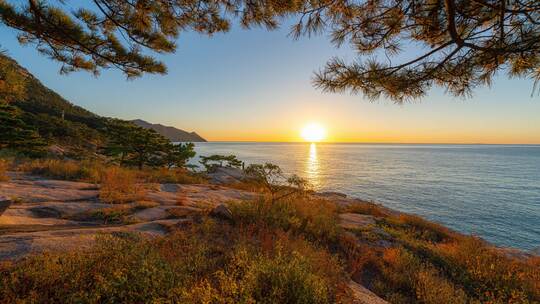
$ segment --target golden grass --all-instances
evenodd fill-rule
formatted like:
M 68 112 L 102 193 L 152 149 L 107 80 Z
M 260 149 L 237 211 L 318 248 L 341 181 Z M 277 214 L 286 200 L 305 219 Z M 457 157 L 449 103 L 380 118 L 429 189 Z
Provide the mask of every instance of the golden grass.
M 17 169 L 26 173 L 58 179 L 78 181 L 85 181 L 95 183 L 99 182 L 101 172 L 104 168 L 104 166 L 98 162 L 92 161 L 56 160 L 58 159 L 40 159 L 38 160 L 26 161 L 20 164 Z
M 99 197 L 100 201 L 108 203 L 119 204 L 131 202 L 144 199 L 146 192 L 145 188 L 138 180 L 135 172 L 118 167 L 111 167 L 101 172 L 100 180 L 101 182 L 99 193 Z
M 116 166 L 106 165 L 102 162 L 85 160 L 81 161 L 71 160 L 45 159 L 39 159 L 37 160 L 27 160 L 18 165 L 17 170 L 27 173 L 57 179 L 100 183 L 104 171 Z M 142 170 L 131 169 L 122 167 L 122 169 L 132 171 L 140 181 L 148 184 L 157 183 L 194 184 L 204 184 L 209 182 L 203 175 L 191 172 L 185 169 L 173 168 L 174 169 L 160 168 L 149 168 Z
M 389 214 L 384 208 L 377 204 L 369 202 L 364 202 L 362 203 L 358 203 L 352 204 L 344 208 L 343 212 L 350 213 L 356 213 L 375 216 L 376 217 L 385 217 L 389 216 Z
M 204 184 L 208 183 L 207 179 L 200 175 L 181 168 L 174 168 L 170 169 L 164 168 L 159 168 L 155 169 L 148 169 L 138 172 L 139 176 L 147 182 L 150 183 L 163 183 L 186 184 Z
M 351 273 L 376 293 L 392 303 L 425 303 L 429 304 L 446 303 L 540 303 L 540 257 L 515 258 L 475 237 L 463 236 L 440 225 L 410 214 L 388 214 L 377 221 L 377 226 L 391 235 L 391 247 L 385 248 L 371 244 L 355 245 L 353 240 L 341 239 L 342 247 L 346 249 L 346 255 Z M 368 214 L 381 214 L 371 207 L 366 209 L 362 207 L 357 209 Z
M 278 201 L 273 203 L 269 200 L 260 198 L 258 201 L 248 202 L 232 202 L 229 204 L 234 217 L 237 224 L 245 225 L 266 226 L 293 232 L 297 234 L 301 234 L 313 241 L 322 242 L 336 242 L 340 229 L 338 225 L 338 209 L 334 204 L 322 199 L 315 199 L 308 197 L 295 197 Z
M 253 180 L 246 180 L 244 181 L 239 181 L 232 183 L 231 183 L 224 185 L 224 186 L 235 189 L 240 190 L 251 192 L 253 192 L 264 193 L 266 190 L 264 186 L 257 182 Z
M 182 218 L 192 215 L 199 213 L 197 211 L 184 208 L 169 208 L 171 209 L 167 209 L 167 211 L 172 218 Z
M 10 166 L 10 164 L 7 160 L 1 159 L 0 160 L 0 182 L 5 182 L 10 180 L 9 175 L 8 177 L 7 172 Z

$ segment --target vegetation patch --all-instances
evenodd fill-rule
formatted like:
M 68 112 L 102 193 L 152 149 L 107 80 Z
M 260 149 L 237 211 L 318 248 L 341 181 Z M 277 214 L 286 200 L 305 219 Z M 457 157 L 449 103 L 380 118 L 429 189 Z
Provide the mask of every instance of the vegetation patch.
M 325 200 L 321 200 L 308 197 L 300 196 L 297 197 L 285 199 L 274 202 L 270 200 L 261 199 L 253 202 L 231 202 L 230 207 L 237 225 L 251 225 L 279 229 L 300 235 L 303 235 L 310 240 L 321 243 L 331 243 L 336 242 L 340 231 L 339 224 L 338 211 L 335 205 Z
M 80 161 L 70 160 L 48 159 L 39 159 L 37 160 L 25 161 L 20 164 L 17 169 L 20 171 L 30 174 L 42 176 L 49 178 L 76 181 L 84 181 L 96 183 L 100 182 L 100 173 L 104 170 L 105 166 L 96 161 Z
M 100 303 L 122 302 L 127 303 L 341 303 L 347 301 L 346 280 L 341 266 L 335 257 L 300 237 L 296 237 L 279 230 L 260 230 L 254 234 L 252 227 L 238 227 L 207 220 L 185 232 L 179 231 L 168 237 L 153 239 L 144 239 L 131 235 L 120 237 L 103 236 L 94 247 L 88 250 L 59 254 L 45 254 L 32 257 L 14 265 L 7 265 L 1 270 L 0 287 L 0 303 L 22 302 L 45 303 L 55 302 Z
M 475 237 L 461 235 L 442 226 L 412 215 L 385 213 L 383 207 L 378 211 L 375 204 L 363 204 L 349 207 L 347 211 L 378 216 L 375 227 L 369 231 L 363 230 L 351 231 L 365 241 L 354 250 L 350 250 L 347 258 L 354 277 L 380 296 L 393 303 L 533 303 L 540 302 L 540 257 L 515 258 Z M 388 241 L 386 248 L 376 245 L 381 241 Z M 375 231 L 385 232 L 383 236 Z
M 99 199 L 103 202 L 115 204 L 119 204 L 131 202 L 144 199 L 145 193 L 146 191 L 144 187 L 137 178 L 135 172 L 118 167 L 110 167 L 103 171 L 100 178 L 101 182 L 99 193 Z
M 10 164 L 9 163 L 7 160 L 0 159 L 0 182 L 2 182 L 9 181 L 10 179 L 7 173 Z
M 207 179 L 202 174 L 198 173 L 191 172 L 183 168 L 160 168 L 156 169 L 149 169 L 139 172 L 140 176 L 148 183 L 162 183 L 185 184 L 204 184 L 208 183 Z

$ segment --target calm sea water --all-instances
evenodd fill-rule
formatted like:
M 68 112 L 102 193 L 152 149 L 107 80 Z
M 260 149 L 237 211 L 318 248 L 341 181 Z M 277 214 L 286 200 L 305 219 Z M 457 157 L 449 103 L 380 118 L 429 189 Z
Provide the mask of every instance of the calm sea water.
M 288 173 L 295 173 L 308 179 L 317 190 L 339 191 L 355 197 L 375 201 L 395 209 L 420 215 L 464 233 L 477 235 L 497 245 L 532 250 L 540 248 L 540 146 L 488 145 L 437 145 L 341 144 L 275 143 L 196 143 L 197 155 L 224 154 L 234 154 L 247 163 L 262 163 L 268 161 L 279 165 Z

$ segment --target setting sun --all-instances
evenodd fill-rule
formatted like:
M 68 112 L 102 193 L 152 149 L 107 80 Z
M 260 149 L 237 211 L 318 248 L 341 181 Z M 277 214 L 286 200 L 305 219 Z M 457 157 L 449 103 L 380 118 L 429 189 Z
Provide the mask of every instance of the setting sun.
M 301 136 L 305 141 L 310 142 L 318 142 L 326 138 L 326 131 L 324 127 L 319 124 L 315 123 L 312 123 L 305 126 L 304 127 L 301 132 Z

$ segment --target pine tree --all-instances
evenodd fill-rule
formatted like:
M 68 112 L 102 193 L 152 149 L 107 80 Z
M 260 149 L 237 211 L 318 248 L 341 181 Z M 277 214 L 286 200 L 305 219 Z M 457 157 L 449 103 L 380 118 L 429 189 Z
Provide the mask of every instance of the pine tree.
M 0 102 L 0 149 L 11 149 L 17 152 L 32 156 L 41 156 L 45 151 L 44 149 L 46 145 L 45 141 L 41 138 L 37 132 L 26 125 L 21 118 L 21 113 L 19 109 L 4 102 Z
M 169 169 L 173 167 L 180 168 L 184 168 L 186 165 L 189 159 L 195 157 L 194 144 L 192 143 L 182 143 L 176 144 L 170 143 L 166 148 L 165 154 L 163 157 L 163 162 Z
M 130 122 L 118 120 L 112 120 L 109 122 L 108 133 L 109 141 L 107 145 L 104 149 L 104 154 L 115 157 L 121 165 L 135 166 L 141 169 L 145 166 L 160 166 L 164 165 L 164 157 L 169 150 L 170 141 L 153 130 L 144 128 L 137 126 Z

